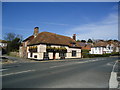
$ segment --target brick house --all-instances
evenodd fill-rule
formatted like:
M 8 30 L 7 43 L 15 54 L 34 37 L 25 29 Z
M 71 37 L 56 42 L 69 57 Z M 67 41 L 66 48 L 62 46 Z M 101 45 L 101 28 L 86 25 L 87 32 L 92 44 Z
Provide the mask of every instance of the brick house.
M 37 60 L 46 59 L 55 59 L 72 58 L 81 58 L 81 48 L 79 44 L 77 43 L 75 39 L 76 39 L 76 35 L 74 33 L 73 38 L 71 38 L 66 36 L 60 35 L 53 33 L 47 32 L 43 32 L 39 33 L 39 29 L 40 28 L 36 27 L 35 26 L 34 31 L 33 35 L 32 35 L 23 41 L 22 45 L 20 47 L 20 57 L 23 57 L 33 59 L 39 59 Z

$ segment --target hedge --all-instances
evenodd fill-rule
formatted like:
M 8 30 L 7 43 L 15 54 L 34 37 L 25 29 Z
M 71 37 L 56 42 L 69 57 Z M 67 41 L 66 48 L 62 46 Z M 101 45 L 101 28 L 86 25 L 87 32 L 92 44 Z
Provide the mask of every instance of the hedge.
M 84 58 L 88 58 L 99 57 L 103 57 L 116 56 L 120 55 L 120 53 L 119 52 L 115 52 L 103 54 L 91 54 L 84 52 L 82 52 L 82 57 Z

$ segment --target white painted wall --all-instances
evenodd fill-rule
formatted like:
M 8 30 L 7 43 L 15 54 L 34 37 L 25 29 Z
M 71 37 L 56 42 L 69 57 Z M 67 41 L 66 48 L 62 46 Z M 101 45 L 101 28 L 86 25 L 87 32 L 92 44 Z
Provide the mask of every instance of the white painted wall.
M 37 46 L 37 54 L 36 52 L 34 53 L 33 53 L 32 57 L 30 57 L 29 46 L 27 47 L 28 57 L 28 58 L 37 59 L 43 59 L 44 54 L 43 56 L 44 52 L 46 52 L 46 45 L 42 44 L 38 45 L 34 45 Z M 64 58 L 81 58 L 81 49 L 75 48 L 70 48 L 67 46 L 64 47 L 67 49 L 66 57 Z M 53 59 L 53 54 L 54 53 L 50 52 L 47 54 L 49 55 L 49 59 Z M 76 56 L 74 57 L 72 57 L 72 50 L 76 51 Z M 59 54 L 60 53 L 56 53 L 55 57 L 56 56 L 55 58 L 57 59 L 60 59 Z M 62 47 L 59 45 L 51 45 L 51 47 Z M 37 58 L 34 58 L 35 55 L 37 55 Z
M 66 46 L 67 50 L 66 58 L 81 58 L 81 49 L 75 48 L 71 48 L 67 47 Z M 76 51 L 76 57 L 73 57 L 72 54 L 72 50 Z
M 22 57 L 23 55 L 23 51 L 21 45 L 19 48 L 19 56 Z
M 106 49 L 103 47 L 92 47 L 90 53 L 91 54 L 103 54 L 103 53 Z
M 0 41 L 0 46 L 2 47 L 6 47 L 7 45 L 7 43 L 1 43 Z
M 91 54 L 104 54 L 104 52 L 107 53 L 112 53 L 113 51 L 113 47 L 114 49 L 113 45 L 108 45 L 105 47 L 92 47 L 90 53 Z
M 53 59 L 53 53 L 51 52 L 49 52 L 49 59 Z
M 60 53 L 56 53 L 56 59 L 60 59 L 59 54 Z
M 119 47 L 116 47 L 116 52 L 119 52 Z
M 43 59 L 43 53 L 34 53 L 33 52 L 32 57 L 30 57 L 30 53 L 28 53 L 28 58 L 35 59 Z M 35 55 L 37 55 L 37 58 L 35 58 Z
M 38 45 L 38 52 L 46 52 L 46 45 L 42 44 Z

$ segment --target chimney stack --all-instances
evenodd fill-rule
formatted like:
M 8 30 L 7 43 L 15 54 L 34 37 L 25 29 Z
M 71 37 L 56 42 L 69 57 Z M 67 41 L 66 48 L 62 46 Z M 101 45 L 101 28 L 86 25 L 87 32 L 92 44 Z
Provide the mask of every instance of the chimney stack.
M 76 34 L 73 34 L 73 38 L 76 42 Z
M 33 34 L 35 38 L 38 34 L 39 32 L 39 27 L 35 27 L 34 29 L 34 33 Z

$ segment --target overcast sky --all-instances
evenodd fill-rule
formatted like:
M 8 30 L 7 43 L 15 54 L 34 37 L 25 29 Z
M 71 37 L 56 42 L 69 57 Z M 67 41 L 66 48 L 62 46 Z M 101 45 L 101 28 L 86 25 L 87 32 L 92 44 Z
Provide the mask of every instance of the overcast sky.
M 77 34 L 77 39 L 81 39 L 80 40 L 84 39 L 86 40 L 90 38 L 93 39 L 102 39 L 106 40 L 111 39 L 118 39 L 118 3 L 116 2 L 48 2 L 3 2 L 2 5 L 3 29 L 3 36 L 5 33 L 12 32 L 22 35 L 24 39 L 33 34 L 33 30 L 36 26 L 40 28 L 39 32 L 47 31 L 48 32 L 56 33 L 61 35 L 70 36 L 71 38 L 72 34 Z

